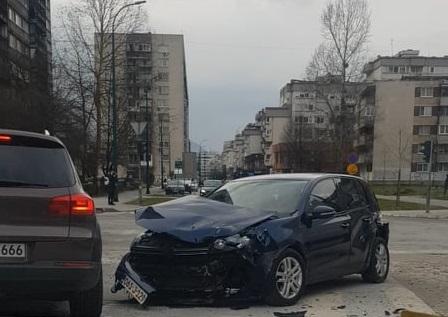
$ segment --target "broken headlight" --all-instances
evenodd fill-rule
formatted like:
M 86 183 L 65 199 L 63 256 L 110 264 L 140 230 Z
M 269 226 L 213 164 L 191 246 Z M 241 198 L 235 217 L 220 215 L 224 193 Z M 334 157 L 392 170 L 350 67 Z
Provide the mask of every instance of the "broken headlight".
M 240 249 L 241 249 L 249 245 L 251 241 L 249 237 L 245 236 L 242 236 L 239 234 L 222 239 L 219 239 L 215 240 L 214 245 L 215 249 L 222 250 L 226 248 L 227 247 L 234 247 Z

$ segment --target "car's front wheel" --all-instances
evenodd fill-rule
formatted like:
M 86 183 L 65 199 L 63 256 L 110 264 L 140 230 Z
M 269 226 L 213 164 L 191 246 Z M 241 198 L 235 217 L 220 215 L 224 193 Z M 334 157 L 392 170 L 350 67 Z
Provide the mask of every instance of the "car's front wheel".
M 362 275 L 364 281 L 371 283 L 381 283 L 385 281 L 388 275 L 389 269 L 390 260 L 388 247 L 386 241 L 381 238 L 376 238 L 373 247 L 369 265 L 366 271 Z
M 70 307 L 70 317 L 100 317 L 102 311 L 103 297 L 103 284 L 102 273 L 101 271 L 99 281 L 95 287 L 89 290 L 75 294 L 71 297 L 69 301 Z
M 303 292 L 305 284 L 305 263 L 301 255 L 297 252 L 291 249 L 287 249 L 274 261 L 268 282 L 265 298 L 266 303 L 273 306 L 285 306 L 294 305 L 299 299 Z

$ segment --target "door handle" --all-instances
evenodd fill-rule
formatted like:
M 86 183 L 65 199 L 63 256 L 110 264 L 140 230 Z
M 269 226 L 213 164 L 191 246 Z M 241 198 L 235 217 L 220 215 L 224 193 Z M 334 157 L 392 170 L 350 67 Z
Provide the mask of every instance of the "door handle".
M 350 223 L 344 223 L 340 225 L 342 228 L 349 228 L 350 227 Z
M 370 224 L 372 223 L 372 219 L 370 218 L 364 218 L 361 220 L 365 223 Z

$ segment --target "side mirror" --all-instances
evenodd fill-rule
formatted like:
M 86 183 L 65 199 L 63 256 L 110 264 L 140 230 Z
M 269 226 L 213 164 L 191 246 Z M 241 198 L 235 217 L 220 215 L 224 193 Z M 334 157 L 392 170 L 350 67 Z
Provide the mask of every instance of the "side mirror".
M 310 215 L 312 219 L 325 219 L 330 218 L 336 215 L 336 211 L 333 207 L 322 205 L 314 208 Z

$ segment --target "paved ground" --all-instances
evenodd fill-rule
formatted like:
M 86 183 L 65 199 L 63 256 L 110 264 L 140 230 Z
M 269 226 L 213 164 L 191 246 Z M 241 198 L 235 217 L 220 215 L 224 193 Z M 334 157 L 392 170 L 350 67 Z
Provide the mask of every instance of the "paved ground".
M 448 220 L 413 219 L 405 218 L 390 218 L 391 226 L 391 242 L 390 247 L 392 251 L 392 264 L 391 271 L 394 278 L 417 294 L 438 313 L 448 316 L 448 233 Z
M 447 267 L 448 245 L 448 221 L 391 218 L 392 228 L 391 247 L 393 260 L 392 275 L 385 284 L 375 285 L 362 283 L 359 277 L 355 276 L 310 287 L 307 293 L 297 306 L 285 308 L 273 308 L 257 303 L 251 303 L 249 308 L 234 310 L 235 303 L 230 303 L 224 307 L 184 307 L 170 308 L 163 305 L 144 308 L 128 300 L 123 293 L 111 294 L 109 290 L 113 281 L 113 274 L 118 261 L 127 250 L 131 239 L 142 230 L 133 224 L 133 214 L 128 212 L 100 213 L 99 218 L 102 226 L 104 246 L 105 297 L 103 316 L 111 317 L 168 316 L 174 317 L 231 316 L 273 316 L 273 312 L 294 312 L 307 310 L 306 316 L 350 317 L 361 316 L 384 316 L 400 308 L 408 308 L 423 312 L 431 312 L 430 308 L 413 293 L 415 292 L 439 312 L 448 312 L 444 299 L 448 289 Z M 38 316 L 67 317 L 67 303 L 49 303 L 9 302 L 0 304 L 0 316 Z M 408 286 L 411 290 L 406 289 L 402 284 Z

